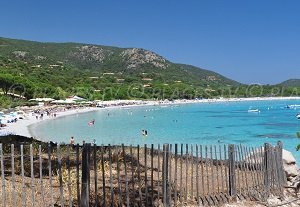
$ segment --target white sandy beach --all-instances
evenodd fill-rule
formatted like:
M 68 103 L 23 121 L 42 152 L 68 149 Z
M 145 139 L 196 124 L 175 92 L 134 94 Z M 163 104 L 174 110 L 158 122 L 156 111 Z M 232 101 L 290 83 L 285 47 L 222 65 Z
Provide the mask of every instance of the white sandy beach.
M 130 100 L 123 100 L 105 101 L 101 102 L 106 108 L 88 107 L 68 110 L 56 113 L 57 115 L 56 117 L 46 116 L 42 119 L 36 119 L 35 115 L 29 112 L 24 120 L 19 120 L 15 123 L 10 123 L 4 128 L 0 131 L 0 135 L 12 134 L 24 136 L 29 137 L 33 136 L 29 130 L 29 126 L 46 120 L 53 120 L 60 117 L 81 113 L 84 113 L 93 111 L 113 108 L 130 107 L 144 106 L 163 105 L 183 104 L 202 103 L 232 102 L 253 101 L 291 100 L 300 100 L 300 97 L 270 97 L 264 98 L 257 97 L 253 98 L 227 98 L 213 99 L 191 100 L 186 100 L 164 101 L 152 101 Z
M 87 108 L 77 109 L 69 110 L 61 112 L 58 112 L 56 117 L 52 117 L 46 116 L 45 115 L 43 119 L 36 119 L 35 115 L 31 114 L 27 114 L 26 118 L 22 120 L 19 120 L 15 123 L 9 123 L 5 130 L 7 134 L 12 134 L 24 136 L 28 137 L 32 137 L 32 134 L 30 133 L 29 126 L 46 120 L 52 120 L 56 119 L 60 117 L 76 114 L 80 113 L 84 113 L 94 111 L 100 109 L 98 108 L 93 108 L 89 107 Z

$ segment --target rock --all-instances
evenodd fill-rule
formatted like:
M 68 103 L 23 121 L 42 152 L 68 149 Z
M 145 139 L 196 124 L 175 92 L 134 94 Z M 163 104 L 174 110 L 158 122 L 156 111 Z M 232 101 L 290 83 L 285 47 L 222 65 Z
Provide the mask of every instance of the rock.
M 292 154 L 292 153 L 284 149 L 282 151 L 282 158 L 284 163 L 289 164 L 296 164 L 296 160 Z
M 292 153 L 288 151 L 283 149 L 282 156 L 283 161 L 283 165 L 286 175 L 287 179 L 290 180 L 291 180 L 292 177 L 296 177 L 299 173 L 299 169 L 296 163 L 296 160 L 292 154 Z

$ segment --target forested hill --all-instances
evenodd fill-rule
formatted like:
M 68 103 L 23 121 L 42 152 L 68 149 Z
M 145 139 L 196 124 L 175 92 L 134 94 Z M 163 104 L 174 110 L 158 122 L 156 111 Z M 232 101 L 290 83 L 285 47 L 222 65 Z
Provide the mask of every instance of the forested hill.
M 287 87 L 300 87 L 300 79 L 291 79 L 287 80 L 279 84 Z
M 150 99 L 207 98 L 225 96 L 234 96 L 245 97 L 249 91 L 248 86 L 239 83 L 214 72 L 189 65 L 174 63 L 155 53 L 141 48 L 121 48 L 89 44 L 71 43 L 46 43 L 22 40 L 3 38 L 0 37 L 0 92 L 7 94 L 11 92 L 23 95 L 27 99 L 35 97 L 44 97 L 63 98 L 72 95 L 78 95 L 92 100 L 99 99 L 103 100 L 118 99 Z M 254 89 L 254 95 L 270 95 L 272 88 L 267 86 L 267 90 L 260 94 L 260 90 Z M 227 91 L 224 95 L 224 90 Z

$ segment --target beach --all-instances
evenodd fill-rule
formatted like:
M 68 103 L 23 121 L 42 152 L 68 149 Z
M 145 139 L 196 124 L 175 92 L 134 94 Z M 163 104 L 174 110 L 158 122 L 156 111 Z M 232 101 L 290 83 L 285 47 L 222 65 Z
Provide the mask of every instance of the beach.
M 255 97 L 251 98 L 229 98 L 209 99 L 187 100 L 181 100 L 167 101 L 169 100 L 161 101 L 157 101 L 147 100 L 149 101 L 141 100 L 122 100 L 104 101 L 98 102 L 103 107 L 78 107 L 69 109 L 59 106 L 61 110 L 56 112 L 56 116 L 43 116 L 43 118 L 36 118 L 36 114 L 33 113 L 33 109 L 26 109 L 26 116 L 22 119 L 14 123 L 8 123 L 7 127 L 3 127 L 0 132 L 0 135 L 14 134 L 28 137 L 32 137 L 34 135 L 29 131 L 29 126 L 48 120 L 54 120 L 61 117 L 66 116 L 82 113 L 85 113 L 99 110 L 108 109 L 130 107 L 146 106 L 165 105 L 193 104 L 194 103 L 220 103 L 233 102 L 256 101 L 265 101 L 288 100 L 300 100 L 300 97 Z M 41 106 L 39 109 L 44 111 L 46 107 Z

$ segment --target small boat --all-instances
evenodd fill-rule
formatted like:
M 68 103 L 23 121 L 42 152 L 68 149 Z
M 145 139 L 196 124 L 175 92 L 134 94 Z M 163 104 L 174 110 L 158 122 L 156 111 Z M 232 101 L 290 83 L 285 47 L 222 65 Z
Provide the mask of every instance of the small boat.
M 298 104 L 294 104 L 292 105 L 288 105 L 284 107 L 287 109 L 295 109 L 300 108 L 300 105 Z
M 249 108 L 248 113 L 260 113 L 260 110 L 258 109 L 250 109 Z
M 299 121 L 300 120 L 300 113 L 296 115 L 296 117 Z

